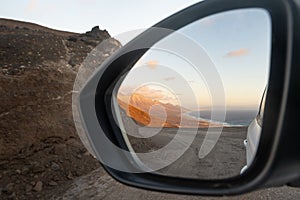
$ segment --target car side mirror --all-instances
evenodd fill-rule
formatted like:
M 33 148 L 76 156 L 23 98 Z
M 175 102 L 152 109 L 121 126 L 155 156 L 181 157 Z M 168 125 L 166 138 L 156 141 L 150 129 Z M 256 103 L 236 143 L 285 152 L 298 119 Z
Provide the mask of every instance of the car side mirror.
M 175 14 L 150 28 L 131 41 L 104 62 L 82 88 L 73 108 L 80 114 L 80 120 L 75 121 L 86 146 L 112 176 L 123 183 L 144 188 L 171 192 L 212 195 L 237 194 L 266 186 L 287 184 L 299 179 L 299 160 L 295 149 L 291 147 L 289 156 L 294 162 L 290 167 L 282 154 L 288 146 L 296 145 L 290 137 L 289 142 L 279 146 L 286 133 L 283 129 L 294 125 L 287 126 L 287 105 L 296 105 L 295 100 L 287 97 L 290 78 L 298 73 L 291 74 L 292 66 L 292 54 L 297 46 L 291 43 L 294 39 L 291 35 L 299 35 L 299 26 L 294 26 L 298 23 L 299 10 L 294 2 L 281 0 L 241 1 L 228 0 L 225 5 L 222 0 L 212 0 L 196 4 Z

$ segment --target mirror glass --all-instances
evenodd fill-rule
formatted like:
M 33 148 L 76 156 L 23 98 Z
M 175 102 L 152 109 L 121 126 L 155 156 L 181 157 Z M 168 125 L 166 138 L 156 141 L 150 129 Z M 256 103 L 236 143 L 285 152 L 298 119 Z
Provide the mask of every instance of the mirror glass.
M 154 173 L 170 176 L 203 179 L 216 179 L 232 177 L 244 172 L 253 160 L 259 142 L 266 90 L 268 82 L 271 48 L 271 20 L 268 12 L 262 9 L 252 8 L 228 11 L 209 16 L 194 22 L 172 33 L 152 46 L 119 81 L 114 88 L 112 103 L 115 120 L 121 131 L 125 141 L 136 162 L 145 169 Z

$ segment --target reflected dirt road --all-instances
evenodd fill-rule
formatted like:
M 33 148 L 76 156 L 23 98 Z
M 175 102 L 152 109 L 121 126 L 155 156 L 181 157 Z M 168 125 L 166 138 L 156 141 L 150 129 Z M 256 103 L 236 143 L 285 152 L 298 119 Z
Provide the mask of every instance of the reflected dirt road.
M 199 150 L 206 134 L 207 129 L 203 128 L 199 129 L 184 128 L 180 129 L 180 134 L 184 135 L 188 140 L 195 135 L 191 133 L 193 132 L 197 134 L 187 151 L 177 160 L 170 165 L 156 172 L 165 175 L 180 177 L 200 178 L 205 179 L 214 179 L 230 177 L 238 175 L 243 166 L 246 164 L 246 153 L 243 141 L 246 137 L 247 127 L 224 127 L 220 137 L 213 149 L 207 156 L 202 159 L 198 157 Z M 135 152 L 140 153 L 145 153 L 154 151 L 162 148 L 174 139 L 174 137 L 178 132 L 178 128 L 164 128 L 142 127 L 144 134 L 151 133 L 151 132 L 158 133 L 153 136 L 148 138 L 139 138 L 128 135 L 129 140 Z M 122 117 L 124 127 L 123 127 L 126 132 L 131 134 L 138 135 L 141 129 L 141 126 L 129 117 L 123 112 Z M 213 128 L 208 134 L 218 134 Z M 169 151 L 171 155 L 173 151 L 180 151 L 175 147 Z M 156 162 L 155 157 L 152 162 Z M 163 155 L 167 158 L 167 155 Z
M 225 127 L 222 132 L 218 141 L 211 152 L 205 157 L 201 159 L 198 156 L 199 150 L 206 134 L 206 129 L 199 129 L 193 142 L 185 153 L 180 158 L 170 165 L 156 172 L 165 175 L 181 177 L 185 177 L 207 179 L 212 179 L 232 177 L 238 175 L 243 166 L 246 164 L 246 153 L 243 141 L 246 137 L 246 127 Z M 177 128 L 164 128 L 156 135 L 147 139 L 139 139 L 131 137 L 130 138 L 133 148 L 136 152 L 150 152 L 161 148 L 169 143 L 175 136 L 178 130 Z M 185 134 L 185 137 L 193 137 L 193 134 L 189 133 L 193 130 L 187 129 L 183 129 L 180 134 Z M 218 133 L 213 131 L 208 134 L 216 134 Z M 179 149 L 174 149 L 175 151 Z

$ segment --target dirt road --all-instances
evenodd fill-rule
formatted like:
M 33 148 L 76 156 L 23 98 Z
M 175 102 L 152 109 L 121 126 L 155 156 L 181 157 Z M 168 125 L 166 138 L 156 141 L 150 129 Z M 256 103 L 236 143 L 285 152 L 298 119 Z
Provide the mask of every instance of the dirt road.
M 99 168 L 88 175 L 78 178 L 70 184 L 64 186 L 50 194 L 46 199 L 59 200 L 63 199 L 64 200 L 88 200 L 86 199 L 94 200 L 98 199 L 109 200 L 120 200 L 118 199 L 128 200 L 140 199 L 149 200 L 200 200 L 204 199 L 209 200 L 243 200 L 250 199 L 257 200 L 276 199 L 280 200 L 293 199 L 300 199 L 300 189 L 287 187 L 283 187 L 267 189 L 262 190 L 253 192 L 246 194 L 237 196 L 225 197 L 215 197 L 197 196 L 185 195 L 171 194 L 144 190 L 131 187 L 122 184 L 114 180 L 101 168 Z

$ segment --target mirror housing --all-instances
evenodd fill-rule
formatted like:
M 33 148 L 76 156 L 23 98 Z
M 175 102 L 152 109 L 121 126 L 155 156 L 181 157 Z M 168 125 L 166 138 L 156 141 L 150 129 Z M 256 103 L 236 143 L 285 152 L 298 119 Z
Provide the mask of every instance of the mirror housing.
M 212 195 L 227 195 L 238 194 L 263 187 L 276 186 L 296 182 L 300 179 L 298 148 L 297 141 L 300 141 L 300 137 L 297 133 L 297 111 L 299 111 L 299 97 L 300 85 L 299 81 L 300 71 L 296 66 L 300 66 L 299 56 L 300 50 L 299 46 L 300 42 L 299 4 L 291 0 L 276 0 L 272 1 L 266 0 L 241 1 L 227 0 L 226 4 L 221 0 L 211 0 L 198 3 L 175 14 L 150 28 L 138 36 L 119 50 L 104 62 L 80 92 L 78 106 L 81 116 L 82 123 L 91 147 L 97 159 L 101 161 L 107 172 L 120 182 L 133 186 L 161 191 L 181 193 Z M 246 172 L 238 176 L 226 179 L 214 180 L 203 180 L 172 177 L 149 173 L 144 173 L 133 164 L 134 160 L 130 154 L 125 153 L 128 149 L 121 132 L 114 120 L 111 102 L 114 87 L 118 80 L 131 69 L 141 56 L 157 42 L 177 30 L 199 19 L 218 13 L 242 8 L 262 8 L 269 12 L 272 20 L 272 44 L 270 73 L 261 138 L 253 163 Z M 118 170 L 111 167 L 113 165 L 119 165 Z M 158 27 L 165 31 L 157 31 Z M 139 173 L 130 173 L 134 171 Z

